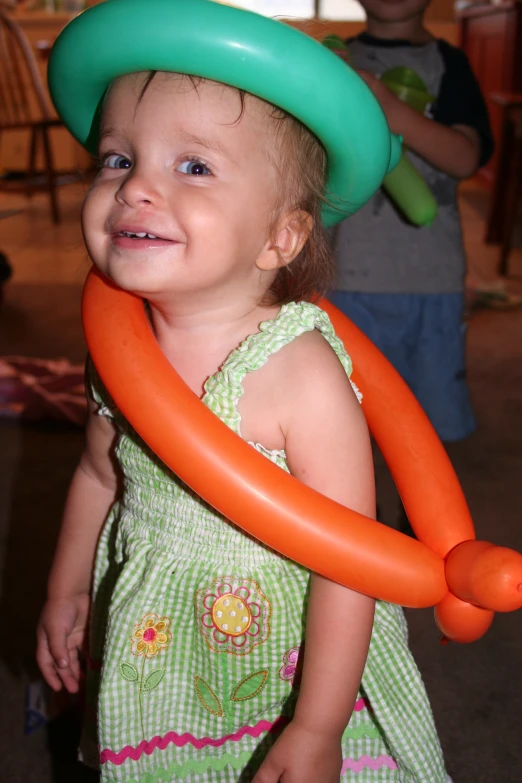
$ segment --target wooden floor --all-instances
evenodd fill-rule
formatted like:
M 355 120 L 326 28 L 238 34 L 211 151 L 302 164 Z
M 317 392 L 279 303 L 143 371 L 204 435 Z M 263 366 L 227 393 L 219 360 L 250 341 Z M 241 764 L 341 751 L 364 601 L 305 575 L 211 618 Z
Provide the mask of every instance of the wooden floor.
M 13 268 L 13 282 L 22 283 L 81 285 L 84 279 L 90 263 L 83 244 L 79 218 L 82 199 L 87 190 L 87 185 L 68 185 L 60 189 L 59 194 L 63 222 L 55 226 L 51 221 L 45 194 L 36 194 L 30 200 L 20 195 L 12 195 L 0 194 L 0 210 L 19 209 L 17 214 L 0 221 L 0 251 L 7 254 Z

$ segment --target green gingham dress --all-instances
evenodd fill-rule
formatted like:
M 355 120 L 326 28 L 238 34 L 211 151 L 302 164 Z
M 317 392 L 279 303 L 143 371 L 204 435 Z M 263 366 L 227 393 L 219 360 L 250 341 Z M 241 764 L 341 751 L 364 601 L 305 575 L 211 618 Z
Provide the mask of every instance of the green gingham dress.
M 261 544 L 215 512 L 160 462 L 116 409 L 91 366 L 90 387 L 100 415 L 111 417 L 119 430 L 115 450 L 124 478 L 122 497 L 113 507 L 103 529 L 96 558 L 87 700 L 87 714 L 97 715 L 97 729 L 91 731 L 97 742 L 102 782 L 155 783 L 180 780 L 189 783 L 248 783 L 280 731 L 293 715 L 299 684 L 299 654 L 304 638 L 309 572 Z M 446 783 L 447 777 L 432 715 L 419 673 L 408 649 L 406 623 L 400 607 L 378 602 L 369 654 L 353 715 L 344 733 L 342 780 L 363 783 Z M 352 365 L 326 314 L 310 303 L 289 303 L 232 352 L 221 369 L 205 385 L 204 403 L 240 436 L 241 422 L 237 407 L 246 374 L 259 368 L 278 350 L 306 331 L 319 330 L 338 356 L 349 377 Z M 284 451 L 269 451 L 258 443 L 251 446 L 288 472 Z

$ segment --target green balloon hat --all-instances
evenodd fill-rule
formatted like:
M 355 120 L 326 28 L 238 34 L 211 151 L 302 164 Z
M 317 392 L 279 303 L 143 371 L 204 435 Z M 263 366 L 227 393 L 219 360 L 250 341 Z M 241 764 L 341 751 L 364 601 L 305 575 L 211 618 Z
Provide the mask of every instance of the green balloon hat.
M 323 209 L 324 225 L 333 225 L 359 209 L 373 194 L 401 157 L 401 142 L 389 130 L 385 117 L 372 92 L 354 71 L 324 46 L 301 32 L 281 22 L 211 0 L 109 0 L 85 11 L 68 24 L 57 39 L 50 59 L 48 77 L 51 94 L 58 113 L 74 137 L 91 152 L 96 152 L 100 112 L 105 92 L 113 80 L 128 73 L 153 70 L 183 73 L 210 79 L 244 90 L 277 106 L 296 117 L 316 135 L 325 147 L 328 159 L 327 202 Z

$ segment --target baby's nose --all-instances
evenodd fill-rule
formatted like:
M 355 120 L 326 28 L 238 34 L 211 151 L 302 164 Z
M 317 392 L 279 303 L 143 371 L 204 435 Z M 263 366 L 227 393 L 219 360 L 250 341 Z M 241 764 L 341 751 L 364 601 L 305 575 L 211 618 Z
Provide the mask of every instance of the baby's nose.
M 160 195 L 157 185 L 157 179 L 152 174 L 138 171 L 131 171 L 118 190 L 118 198 L 131 206 L 139 204 L 152 204 L 158 202 Z

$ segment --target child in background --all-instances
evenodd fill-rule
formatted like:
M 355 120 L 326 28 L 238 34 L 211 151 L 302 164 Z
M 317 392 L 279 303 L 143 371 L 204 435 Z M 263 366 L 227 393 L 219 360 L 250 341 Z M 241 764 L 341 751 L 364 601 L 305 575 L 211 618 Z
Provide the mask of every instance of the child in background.
M 88 379 L 90 413 L 85 451 L 73 477 L 38 633 L 38 661 L 47 681 L 54 689 L 79 690 L 79 656 L 91 614 L 88 707 L 98 713 L 97 737 L 103 781 L 183 780 L 192 782 L 331 783 L 338 781 L 445 783 L 448 779 L 422 680 L 409 651 L 403 611 L 335 584 L 282 557 L 220 516 L 161 463 L 122 416 L 89 362 Z M 137 72 L 120 76 L 106 93 L 98 131 L 100 168 L 83 207 L 82 226 L 91 260 L 115 284 L 148 300 L 151 325 L 162 351 L 195 394 L 258 452 L 318 491 L 371 517 L 375 514 L 371 450 L 365 421 L 349 379 L 352 366 L 325 313 L 306 300 L 329 279 L 330 264 L 320 213 L 326 168 L 325 151 L 315 136 L 291 116 L 253 96 L 210 80 L 163 72 Z M 121 26 L 134 24 L 120 0 Z M 83 26 L 89 11 L 73 24 Z
M 423 23 L 428 0 L 360 0 L 367 14 L 367 30 L 347 43 L 352 64 L 357 68 L 380 102 L 392 131 L 402 136 L 411 159 L 430 188 L 438 204 L 438 215 L 430 227 L 415 227 L 406 221 L 381 189 L 355 216 L 339 225 L 334 239 L 337 270 L 336 291 L 329 297 L 379 347 L 410 386 L 443 442 L 456 441 L 469 435 L 476 429 L 466 381 L 465 358 L 464 290 L 465 260 L 457 198 L 458 181 L 471 175 L 490 158 L 493 146 L 486 106 L 465 54 L 446 42 L 434 39 Z M 379 79 L 388 69 L 399 66 L 412 68 L 436 98 L 425 117 L 390 92 Z

